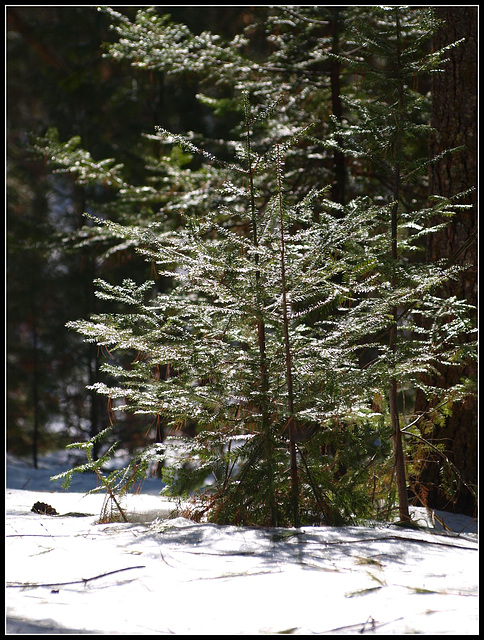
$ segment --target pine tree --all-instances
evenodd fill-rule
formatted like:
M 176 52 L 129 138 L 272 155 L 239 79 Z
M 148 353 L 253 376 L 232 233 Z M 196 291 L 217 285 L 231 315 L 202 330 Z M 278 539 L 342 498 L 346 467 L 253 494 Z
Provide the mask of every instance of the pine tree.
M 159 274 L 177 283 L 173 290 L 146 300 L 152 282 L 139 286 L 127 279 L 118 287 L 99 280 L 100 297 L 133 307 L 129 314 L 99 316 L 69 324 L 112 354 L 117 350 L 133 350 L 138 354 L 130 370 L 106 363 L 102 369 L 122 382 L 117 388 L 98 384 L 95 389 L 113 399 L 127 398 L 126 410 L 164 416 L 172 430 L 194 420 L 200 429 L 190 446 L 190 456 L 202 460 L 195 475 L 214 473 L 217 483 L 206 497 L 216 520 L 265 524 L 300 523 L 301 500 L 307 513 L 321 512 L 326 521 L 341 521 L 338 511 L 323 495 L 309 467 L 314 463 L 305 456 L 302 470 L 298 458 L 303 456 L 297 441 L 308 424 L 316 426 L 342 419 L 346 413 L 368 415 L 368 411 L 356 390 L 363 387 L 350 328 L 348 341 L 338 338 L 339 317 L 312 326 L 304 320 L 316 311 L 331 315 L 343 299 L 352 295 L 352 285 L 337 284 L 345 275 L 356 270 L 361 251 L 355 231 L 375 210 L 353 206 L 352 216 L 334 217 L 334 204 L 315 191 L 294 206 L 286 203 L 283 194 L 283 152 L 295 143 L 294 138 L 278 141 L 263 157 L 253 152 L 252 139 L 259 117 L 252 116 L 245 96 L 246 140 L 239 152 L 242 165 L 220 163 L 224 170 L 230 169 L 239 180 L 223 183 L 219 196 L 227 201 L 216 210 L 186 215 L 184 228 L 158 233 L 155 224 L 145 230 L 104 221 L 116 236 L 136 240 L 140 252 L 156 264 Z M 276 193 L 267 203 L 256 190 L 259 179 L 267 184 L 271 172 Z M 218 161 L 178 135 L 167 139 Z M 321 206 L 318 225 L 312 222 L 314 201 Z M 172 372 L 165 380 L 153 374 L 159 369 Z M 162 140 L 170 134 L 159 130 Z
M 272 40 L 278 45 L 266 64 L 253 62 L 241 52 L 246 43 L 240 36 L 228 44 L 209 34 L 194 35 L 151 10 L 139 10 L 135 23 L 109 9 L 121 39 L 109 48 L 111 57 L 132 59 L 134 65 L 176 74 L 188 69 L 232 95 L 199 98 L 220 114 L 240 114 L 233 140 L 198 143 L 196 134 L 176 135 L 159 128 L 145 137 L 156 145 L 157 157 L 146 157 L 152 176 L 149 185 L 130 186 L 115 161 L 92 162 L 89 155 L 50 139 L 50 153 L 83 179 L 108 180 L 118 188 L 117 206 L 127 213 L 121 221 L 99 220 L 99 237 L 114 238 L 119 246 L 134 248 L 150 262 L 163 291 L 154 282 L 112 284 L 98 279 L 99 295 L 119 310 L 69 324 L 86 338 L 120 359 L 102 367 L 118 383 L 94 385 L 95 390 L 118 404 L 117 409 L 161 418 L 173 432 L 193 423 L 196 437 L 185 441 L 178 460 L 164 475 L 171 492 L 191 490 L 213 474 L 214 484 L 200 494 L 199 512 L 218 522 L 280 525 L 322 521 L 330 525 L 377 515 L 379 501 L 391 505 L 393 493 L 387 441 L 393 436 L 401 519 L 409 519 L 396 387 L 421 384 L 420 373 L 432 371 L 436 361 L 458 362 L 463 354 L 458 335 L 469 331 L 466 304 L 436 296 L 438 285 L 458 272 L 451 264 L 425 264 L 417 258 L 423 238 L 440 228 L 430 223 L 437 213 L 448 219 L 459 207 L 454 201 L 437 197 L 424 206 L 418 200 L 425 163 L 418 156 L 420 137 L 426 135 L 424 97 L 410 89 L 410 78 L 433 69 L 441 54 L 423 55 L 421 46 L 431 29 L 430 14 L 398 8 L 360 8 L 346 19 L 354 27 L 353 40 L 369 56 L 356 60 L 335 51 L 335 40 L 318 34 L 325 21 L 291 9 L 273 19 L 281 30 Z M 311 105 L 330 89 L 313 80 L 298 85 L 298 72 L 311 80 L 312 62 L 332 68 L 335 61 L 365 75 L 365 84 L 345 102 L 354 122 L 348 125 L 340 112 L 322 133 Z M 377 180 L 366 179 L 367 194 L 344 203 L 327 198 L 335 176 L 323 166 L 341 156 L 378 173 Z M 311 62 L 295 62 L 290 34 L 310 24 L 317 47 Z M 321 160 L 320 171 L 306 171 L 309 159 Z M 379 397 L 388 396 L 390 421 Z M 284 91 L 272 79 L 281 72 Z M 465 393 L 464 384 L 447 393 Z
M 464 194 L 454 194 L 453 202 L 433 195 L 438 204 L 418 208 L 418 197 L 409 202 L 405 194 L 410 184 L 438 158 L 418 157 L 420 140 L 428 140 L 430 128 L 423 118 L 423 97 L 415 89 L 421 76 L 437 72 L 448 49 L 459 44 L 454 43 L 440 50 L 426 53 L 425 45 L 438 27 L 438 22 L 429 10 L 410 11 L 397 7 L 374 7 L 359 11 L 358 20 L 353 23 L 355 42 L 360 47 L 357 59 L 344 58 L 345 62 L 363 77 L 362 88 L 367 90 L 368 100 L 348 100 L 357 114 L 357 124 L 344 133 L 357 143 L 353 153 L 363 158 L 388 188 L 387 198 L 391 203 L 387 226 L 389 241 L 389 255 L 386 287 L 382 287 L 379 297 L 386 297 L 385 288 L 390 294 L 389 300 L 397 294 L 387 312 L 392 321 L 388 328 L 388 343 L 391 360 L 388 382 L 390 411 L 393 433 L 395 461 L 401 520 L 409 519 L 404 457 L 398 407 L 397 390 L 411 370 L 434 371 L 437 363 L 457 363 L 466 354 L 458 345 L 453 327 L 460 324 L 465 334 L 472 331 L 469 315 L 470 306 L 454 298 L 446 300 L 436 295 L 437 288 L 444 282 L 455 277 L 458 272 L 450 262 L 428 264 L 414 263 L 407 267 L 412 251 L 421 250 L 421 238 L 437 233 L 446 225 L 445 218 L 451 217 L 466 206 L 457 204 Z M 413 355 L 409 345 L 414 335 L 419 339 Z M 426 389 L 427 396 L 439 397 L 436 387 Z M 435 339 L 435 331 L 448 332 L 445 340 Z M 454 391 L 447 389 L 445 393 L 459 395 L 462 386 L 458 384 Z M 443 316 L 452 318 L 451 322 L 438 323 Z M 412 377 L 412 382 L 422 389 L 422 384 Z M 432 318 L 430 332 L 428 318 Z M 441 224 L 434 222 L 440 216 Z

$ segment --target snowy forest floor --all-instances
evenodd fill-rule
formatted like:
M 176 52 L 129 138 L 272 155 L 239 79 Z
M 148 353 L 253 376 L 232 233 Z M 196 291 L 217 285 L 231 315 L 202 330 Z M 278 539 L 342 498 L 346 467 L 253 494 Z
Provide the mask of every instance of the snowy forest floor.
M 294 634 L 303 635 L 417 634 L 478 635 L 478 559 L 477 520 L 437 511 L 434 519 L 423 508 L 412 508 L 414 518 L 426 528 L 419 530 L 402 529 L 394 525 L 367 527 L 302 527 L 298 529 L 264 529 L 196 523 L 172 514 L 176 504 L 159 496 L 160 480 L 148 479 L 141 495 L 129 495 L 124 502 L 130 522 L 97 524 L 103 501 L 103 495 L 83 495 L 96 484 L 90 473 L 77 476 L 67 493 L 48 479 L 65 468 L 60 454 L 45 457 L 37 470 L 26 462 L 7 456 L 6 525 L 6 634 L 83 634 L 148 635 L 159 634 L 228 635 Z M 37 500 L 52 505 L 61 516 L 38 515 L 30 510 Z

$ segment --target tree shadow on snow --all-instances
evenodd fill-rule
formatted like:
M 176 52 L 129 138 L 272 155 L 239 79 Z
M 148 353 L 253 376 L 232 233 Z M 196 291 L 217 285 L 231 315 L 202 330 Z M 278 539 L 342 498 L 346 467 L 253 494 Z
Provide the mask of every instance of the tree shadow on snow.
M 363 527 L 323 527 L 302 529 L 238 527 L 227 525 L 201 524 L 188 522 L 171 526 L 168 522 L 160 523 L 157 533 L 152 526 L 147 534 L 151 540 L 156 532 L 161 551 L 183 552 L 204 556 L 226 557 L 251 556 L 261 562 L 265 568 L 278 568 L 282 565 L 298 565 L 304 568 L 336 569 L 344 568 L 347 563 L 390 561 L 397 564 L 406 564 L 410 560 L 419 561 L 423 555 L 439 551 L 438 545 L 459 544 L 458 540 L 447 540 L 442 536 L 425 532 L 399 531 L 392 529 L 375 529 Z

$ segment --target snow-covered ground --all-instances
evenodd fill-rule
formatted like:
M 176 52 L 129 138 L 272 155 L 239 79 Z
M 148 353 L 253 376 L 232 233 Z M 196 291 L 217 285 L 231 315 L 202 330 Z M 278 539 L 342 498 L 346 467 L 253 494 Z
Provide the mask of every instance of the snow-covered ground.
M 160 480 L 148 478 L 141 495 L 129 495 L 125 502 L 129 523 L 96 524 L 103 502 L 103 495 L 84 496 L 84 492 L 95 486 L 95 478 L 88 474 L 75 477 L 68 493 L 48 479 L 64 469 L 61 453 L 45 458 L 38 469 L 13 458 L 7 457 L 6 524 L 6 634 L 144 634 L 243 635 L 291 633 L 298 634 L 415 634 L 478 635 L 478 563 L 477 520 L 436 511 L 434 520 L 424 509 L 413 509 L 414 515 L 427 530 L 409 530 L 390 525 L 374 527 L 303 527 L 299 529 L 256 529 L 195 523 L 172 514 L 175 504 L 159 496 Z M 37 500 L 54 507 L 61 517 L 35 514 L 30 510 Z M 75 516 L 63 514 L 75 512 L 94 515 Z

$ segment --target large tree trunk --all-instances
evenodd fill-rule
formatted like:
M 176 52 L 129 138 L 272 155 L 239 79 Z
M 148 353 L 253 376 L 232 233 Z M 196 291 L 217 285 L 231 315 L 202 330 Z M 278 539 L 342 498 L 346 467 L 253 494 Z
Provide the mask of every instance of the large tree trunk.
M 436 132 L 431 142 L 431 158 L 449 148 L 465 145 L 466 151 L 446 156 L 433 167 L 430 177 L 430 193 L 449 197 L 477 185 L 477 8 L 469 6 L 443 6 L 435 8 L 435 14 L 445 22 L 435 35 L 434 50 L 463 38 L 464 42 L 449 52 L 449 59 L 442 74 L 434 74 L 432 92 L 433 99 L 432 124 Z M 427 246 L 428 260 L 432 262 L 441 258 L 449 258 L 468 268 L 459 280 L 449 282 L 444 289 L 445 294 L 465 299 L 473 305 L 477 305 L 477 195 L 475 191 L 462 204 L 472 204 L 472 209 L 464 210 L 456 215 L 449 227 L 436 235 L 430 233 Z M 433 443 L 444 443 L 447 455 L 457 468 L 465 482 L 476 486 L 477 480 L 477 398 L 469 398 L 462 402 L 454 404 L 451 415 L 442 426 L 432 428 L 431 439 Z M 456 495 L 452 501 L 442 488 L 441 476 L 444 460 L 429 453 L 416 479 L 429 507 L 452 509 L 472 516 L 476 509 L 476 499 L 460 480 Z M 431 382 L 445 388 L 457 383 L 464 376 L 476 377 L 476 364 L 469 363 L 462 367 L 441 367 L 441 376 Z M 421 395 L 417 395 L 415 411 L 425 411 L 429 406 Z

